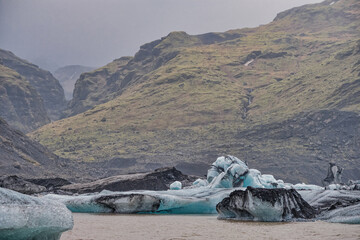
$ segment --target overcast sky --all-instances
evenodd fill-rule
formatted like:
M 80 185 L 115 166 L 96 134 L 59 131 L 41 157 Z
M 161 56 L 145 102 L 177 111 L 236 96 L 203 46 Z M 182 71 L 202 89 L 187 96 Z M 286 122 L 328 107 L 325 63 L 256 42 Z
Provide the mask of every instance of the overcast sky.
M 321 2 L 321 0 L 0 0 L 0 48 L 12 51 L 17 55 L 51 70 L 51 68 L 74 64 L 90 66 L 102 66 L 121 56 L 134 55 L 142 44 L 158 39 L 172 31 L 185 31 L 190 34 L 199 34 L 209 32 L 222 32 L 227 30 L 248 27 L 253 27 L 270 22 L 278 12 L 297 6 L 310 3 Z

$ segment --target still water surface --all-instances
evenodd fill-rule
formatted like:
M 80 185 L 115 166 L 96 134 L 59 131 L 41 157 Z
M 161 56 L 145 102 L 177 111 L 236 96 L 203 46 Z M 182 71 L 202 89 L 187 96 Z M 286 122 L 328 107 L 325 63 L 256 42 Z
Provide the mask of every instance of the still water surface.
M 304 240 L 311 239 L 327 239 L 325 240 L 353 239 L 360 240 L 360 225 L 353 225 L 329 223 L 319 221 L 315 222 L 276 223 L 243 222 L 233 221 L 217 220 L 216 215 L 142 215 L 88 214 L 74 213 L 74 226 L 73 230 L 63 233 L 61 240 L 98 240 L 121 239 L 159 239 L 186 240 L 190 239 L 197 240 L 214 239 L 218 240 L 235 239 L 298 239 Z

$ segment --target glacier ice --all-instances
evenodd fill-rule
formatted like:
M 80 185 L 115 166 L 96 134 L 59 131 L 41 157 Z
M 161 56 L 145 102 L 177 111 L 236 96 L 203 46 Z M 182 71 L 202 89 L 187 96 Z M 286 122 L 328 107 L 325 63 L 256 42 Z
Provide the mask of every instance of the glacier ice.
M 303 183 L 299 183 L 294 185 L 289 185 L 291 189 L 292 188 L 298 190 L 323 190 L 324 188 L 317 185 L 307 184 Z
M 261 172 L 256 169 L 249 169 L 246 163 L 233 156 L 223 156 L 218 158 L 212 165 L 208 171 L 207 178 L 208 183 L 211 188 L 223 188 L 244 187 L 248 187 L 248 186 L 260 188 L 282 188 L 286 186 L 282 180 L 277 180 L 271 175 L 265 174 L 261 174 Z
M 335 164 L 330 162 L 326 178 L 322 180 L 323 185 L 327 187 L 328 186 L 332 184 L 334 184 L 336 185 L 341 183 L 341 177 L 343 169 Z
M 46 199 L 34 197 L 22 194 L 8 189 L 0 188 L 0 239 L 15 240 L 25 240 L 29 239 L 38 240 L 43 239 L 52 240 L 59 239 L 62 232 L 72 229 L 73 225 L 73 220 L 71 212 L 66 207 L 64 204 L 54 201 L 50 201 Z
M 97 194 L 90 194 L 74 196 L 67 196 L 63 195 L 49 194 L 43 197 L 50 200 L 63 202 L 72 212 L 103 213 L 151 213 L 186 214 L 215 214 L 216 212 L 215 205 L 231 193 L 235 189 L 220 189 L 222 188 L 213 189 L 206 187 L 196 187 L 198 188 L 193 188 L 177 190 L 159 191 L 142 191 L 120 192 L 103 191 Z
M 277 180 L 271 175 L 262 175 L 257 169 L 249 169 L 246 163 L 233 156 L 224 156 L 216 159 L 209 170 L 207 179 L 197 179 L 192 186 L 181 189 L 180 184 L 175 182 L 170 186 L 170 190 L 166 191 L 140 191 L 118 192 L 103 191 L 98 194 L 91 194 L 75 196 L 47 195 L 46 198 L 63 202 L 72 212 L 102 212 L 107 213 L 111 212 L 124 213 L 137 213 L 141 212 L 154 213 L 177 213 L 202 214 L 206 213 L 211 214 L 216 214 L 216 205 L 233 191 L 237 189 L 242 190 L 248 186 L 260 188 L 278 188 L 287 186 L 282 180 Z
M 299 194 L 295 189 L 282 189 L 284 188 L 273 189 L 255 188 L 249 187 L 245 190 L 237 191 L 232 192 L 229 197 L 223 199 L 216 207 L 219 214 L 219 219 L 232 219 L 258 221 L 286 221 L 296 219 L 310 219 L 315 217 L 316 210 L 309 205 Z
M 246 187 L 264 189 L 280 189 L 292 191 L 298 191 L 303 198 L 313 207 L 318 210 L 315 199 L 318 199 L 319 195 L 324 194 L 323 201 L 331 199 L 333 195 L 327 195 L 330 190 L 326 190 L 322 187 L 315 185 L 283 183 L 284 181 L 275 179 L 273 175 L 263 174 L 255 169 L 249 169 L 246 163 L 233 156 L 226 156 L 217 158 L 208 171 L 207 179 L 197 179 L 192 186 L 182 188 L 179 183 L 174 182 L 167 191 L 141 191 L 141 190 L 122 192 L 113 192 L 105 190 L 99 193 L 88 194 L 84 194 L 76 196 L 69 196 L 50 194 L 43 197 L 45 199 L 54 200 L 62 202 L 73 212 L 103 213 L 144 213 L 167 214 L 216 214 L 216 205 L 231 194 L 234 190 L 246 191 Z M 270 221 L 283 221 L 299 216 L 295 214 L 298 210 L 295 206 L 300 206 L 296 200 L 294 203 L 294 197 L 286 194 L 272 208 L 267 202 L 255 200 L 250 208 L 253 214 L 253 220 Z M 328 209 L 320 211 L 321 215 L 316 216 L 326 221 L 348 222 L 357 223 L 359 216 L 358 212 L 360 205 L 349 205 L 336 208 L 336 211 L 328 211 Z M 338 192 L 338 201 L 340 202 L 347 197 L 347 191 Z M 360 202 L 360 196 L 353 193 L 353 200 Z M 341 214 L 348 217 L 340 219 Z M 235 214 L 227 211 L 232 217 Z M 287 213 L 283 216 L 284 211 Z
M 192 185 L 194 186 L 192 187 L 200 187 L 207 186 L 208 184 L 207 180 L 206 180 L 199 178 L 198 179 L 194 181 Z
M 248 172 L 248 166 L 243 162 L 237 158 L 229 155 L 230 156 L 223 156 L 218 158 L 212 165 L 207 174 L 207 182 L 212 183 L 212 187 L 219 188 L 228 188 L 240 186 L 244 177 Z
M 182 187 L 182 183 L 180 181 L 176 181 L 174 182 L 170 185 L 170 189 L 173 190 L 180 190 Z
M 312 191 L 298 191 L 305 201 L 306 201 L 312 206 L 319 212 L 318 219 L 330 222 L 347 223 L 353 223 L 360 224 L 360 191 L 354 190 L 355 191 L 343 190 L 314 190 Z

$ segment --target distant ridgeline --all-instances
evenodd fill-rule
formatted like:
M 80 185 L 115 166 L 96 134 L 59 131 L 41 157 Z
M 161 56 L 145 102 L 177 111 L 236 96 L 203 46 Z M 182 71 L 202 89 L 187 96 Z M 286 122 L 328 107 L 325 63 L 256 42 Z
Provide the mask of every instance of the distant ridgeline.
M 66 102 L 63 89 L 57 80 L 52 76 L 50 72 L 41 69 L 35 65 L 17 57 L 11 52 L 0 49 L 0 117 L 4 118 L 11 126 L 21 131 L 28 132 L 48 123 L 52 120 L 56 120 L 60 118 L 62 112 L 66 106 Z
M 255 168 L 290 182 L 320 183 L 326 177 L 323 171 L 330 161 L 344 167 L 343 178 L 360 179 L 360 2 L 356 0 L 332 0 L 295 8 L 279 13 L 272 23 L 255 28 L 235 30 L 222 33 L 211 33 L 193 36 L 182 32 L 173 32 L 159 40 L 143 45 L 134 57 L 122 57 L 92 72 L 82 74 L 76 84 L 73 97 L 65 114 L 72 117 L 51 123 L 29 134 L 54 151 L 57 155 L 78 161 L 101 162 L 115 173 L 122 173 L 147 170 L 163 166 L 175 166 L 186 173 L 204 175 L 214 158 L 222 154 L 232 154 L 246 160 Z

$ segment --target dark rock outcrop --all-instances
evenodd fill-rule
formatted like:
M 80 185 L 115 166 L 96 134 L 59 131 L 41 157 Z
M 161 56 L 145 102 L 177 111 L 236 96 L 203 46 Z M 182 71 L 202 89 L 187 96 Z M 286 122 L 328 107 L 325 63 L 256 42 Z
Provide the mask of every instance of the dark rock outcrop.
M 315 217 L 316 212 L 301 196 L 295 189 L 265 189 L 248 187 L 245 191 L 237 190 L 231 193 L 230 196 L 222 200 L 216 207 L 220 219 L 226 219 L 230 218 L 242 220 L 269 221 L 288 221 L 294 219 L 310 219 Z
M 4 177 L 0 177 L 0 187 L 9 189 L 25 194 L 31 194 L 40 193 L 46 191 L 46 188 L 42 186 L 34 184 L 23 179 L 17 176 L 8 176 Z
M 25 194 L 31 195 L 46 192 L 57 192 L 60 187 L 66 185 L 71 184 L 71 182 L 65 179 L 61 178 L 39 178 L 25 179 L 21 177 L 14 175 L 6 176 L 0 177 L 0 187 L 9 189 Z
M 93 182 L 87 183 L 66 185 L 60 188 L 62 190 L 67 192 L 78 193 L 84 193 L 99 192 L 103 190 L 118 191 L 143 190 L 165 190 L 169 189 L 169 185 L 175 181 L 181 181 L 183 186 L 188 186 L 194 181 L 196 177 L 188 176 L 183 174 L 179 171 L 174 168 L 161 168 L 152 172 L 144 173 L 138 173 L 123 175 L 114 176 L 98 180 Z
M 48 191 L 52 191 L 57 189 L 65 185 L 67 185 L 71 184 L 71 182 L 63 178 L 56 177 L 54 178 L 38 178 L 26 179 L 26 181 L 31 182 L 31 183 L 45 187 L 47 190 Z

